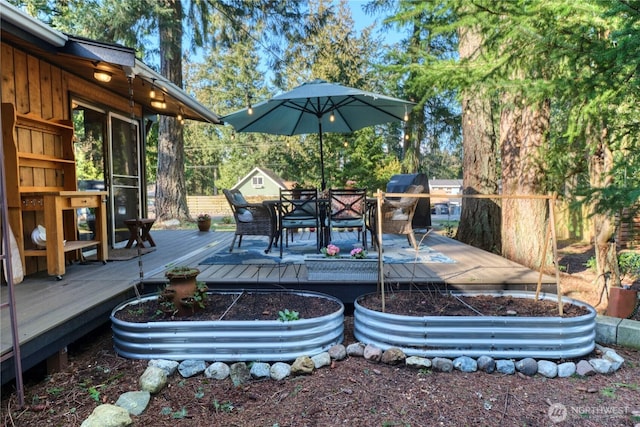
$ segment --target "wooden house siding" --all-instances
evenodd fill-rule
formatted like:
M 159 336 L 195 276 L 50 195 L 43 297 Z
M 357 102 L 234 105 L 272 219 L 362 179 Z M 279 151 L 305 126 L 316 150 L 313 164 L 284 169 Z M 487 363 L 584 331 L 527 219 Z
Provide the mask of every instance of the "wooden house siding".
M 75 168 L 72 138 L 46 129 L 40 122 L 65 122 L 71 127 L 71 98 L 75 97 L 89 101 L 93 104 L 107 106 L 110 111 L 118 111 L 127 116 L 131 115 L 129 100 L 47 62 L 21 49 L 3 41 L 0 48 L 1 74 L 1 102 L 14 105 L 16 114 L 26 117 L 34 117 L 33 126 L 16 127 L 16 137 L 17 151 L 21 153 L 29 153 L 20 164 L 16 176 L 7 176 L 7 192 L 9 204 L 15 208 L 10 209 L 9 216 L 12 223 L 22 223 L 22 230 L 14 230 L 14 234 L 21 237 L 29 244 L 30 233 L 38 225 L 43 223 L 42 211 L 20 212 L 18 187 L 24 191 L 65 190 L 75 190 L 77 185 L 75 170 L 62 173 L 59 165 L 47 164 L 47 158 L 69 159 L 69 167 Z M 47 269 L 47 259 L 43 257 L 25 257 L 24 262 L 24 272 L 30 274 Z M 134 107 L 134 116 L 141 117 L 142 107 L 137 103 Z M 72 217 L 66 221 L 75 222 Z M 7 125 L 3 118 L 3 127 Z M 21 220 L 16 219 L 21 214 Z M 69 212 L 64 215 L 70 216 Z

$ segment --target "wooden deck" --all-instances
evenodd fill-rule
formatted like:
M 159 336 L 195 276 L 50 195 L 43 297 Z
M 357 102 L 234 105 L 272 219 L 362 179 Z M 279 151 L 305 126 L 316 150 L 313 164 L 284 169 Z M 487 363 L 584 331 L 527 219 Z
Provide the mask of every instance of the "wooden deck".
M 359 295 L 377 290 L 377 282 L 308 282 L 305 265 L 198 265 L 205 258 L 216 252 L 228 251 L 233 236 L 231 232 L 202 233 L 195 230 L 153 230 L 152 234 L 157 246 L 154 251 L 127 261 L 77 263 L 67 267 L 65 276 L 59 281 L 45 272 L 29 276 L 15 288 L 23 371 L 58 353 L 68 345 L 108 321 L 111 310 L 119 303 L 135 296 L 137 292 L 145 293 L 154 292 L 165 282 L 164 271 L 171 265 L 197 265 L 200 270 L 199 280 L 205 281 L 212 289 L 262 288 L 311 290 L 334 295 L 349 304 Z M 456 289 L 519 289 L 534 290 L 539 278 L 539 273 L 495 255 L 431 232 L 422 242 L 455 260 L 455 264 L 385 264 L 385 284 L 400 288 L 410 286 Z M 13 359 L 6 356 L 11 349 L 11 335 L 8 309 L 2 309 L 0 337 L 2 360 L 2 384 L 14 378 Z M 555 278 L 543 276 L 543 289 L 548 292 L 555 291 Z M 8 295 L 6 286 L 1 286 L 1 302 L 7 301 Z M 311 239 L 309 233 L 300 233 L 295 239 Z

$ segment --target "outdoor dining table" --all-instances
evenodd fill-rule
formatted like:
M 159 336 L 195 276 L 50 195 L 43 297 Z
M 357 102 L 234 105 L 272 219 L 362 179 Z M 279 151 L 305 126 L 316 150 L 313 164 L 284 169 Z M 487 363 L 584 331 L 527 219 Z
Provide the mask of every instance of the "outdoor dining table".
M 268 199 L 261 202 L 268 208 L 271 213 L 273 236 L 270 242 L 277 246 L 279 241 L 280 232 L 279 225 L 279 219 L 282 203 L 280 199 Z M 330 238 L 330 231 L 326 225 L 325 225 L 329 207 L 329 199 L 323 199 L 317 199 L 316 203 L 318 204 L 319 220 L 319 225 L 320 247 L 326 246 Z

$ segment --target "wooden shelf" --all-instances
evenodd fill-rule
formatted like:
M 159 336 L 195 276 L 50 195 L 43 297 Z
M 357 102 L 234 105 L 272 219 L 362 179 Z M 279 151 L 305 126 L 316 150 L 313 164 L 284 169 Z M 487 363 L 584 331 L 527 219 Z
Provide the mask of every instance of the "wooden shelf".
M 105 192 L 78 192 L 75 157 L 73 148 L 74 130 L 72 121 L 57 119 L 45 119 L 34 114 L 17 112 L 14 104 L 2 103 L 1 108 L 3 144 L 4 148 L 7 192 L 7 202 L 11 227 L 16 237 L 24 269 L 28 274 L 45 269 L 41 258 L 46 258 L 46 269 L 50 275 L 60 276 L 64 274 L 66 261 L 74 257 L 81 257 L 80 249 L 97 245 L 97 259 L 105 261 L 108 255 L 107 248 Z M 95 240 L 79 242 L 77 233 L 76 210 L 84 207 L 94 209 L 96 221 Z M 47 231 L 47 247 L 43 249 L 26 248 L 31 230 L 38 225 L 44 225 Z M 37 257 L 30 260 L 26 263 L 26 257 Z M 76 251 L 75 255 L 66 253 Z
M 69 241 L 65 242 L 64 247 L 64 252 L 69 252 L 99 245 L 102 242 L 95 240 L 79 240 L 77 241 Z M 47 254 L 45 249 L 25 249 L 24 254 L 26 256 L 31 256 L 36 257 L 40 256 L 45 257 Z

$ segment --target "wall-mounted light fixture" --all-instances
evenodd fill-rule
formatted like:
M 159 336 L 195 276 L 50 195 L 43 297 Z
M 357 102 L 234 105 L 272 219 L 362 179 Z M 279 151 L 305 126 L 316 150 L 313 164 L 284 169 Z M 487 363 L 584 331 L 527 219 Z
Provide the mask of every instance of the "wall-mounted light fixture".
M 112 77 L 112 73 L 106 70 L 94 69 L 93 78 L 101 82 L 107 83 L 111 81 Z
M 164 94 L 163 93 L 162 98 L 155 98 L 151 100 L 150 105 L 155 108 L 158 109 L 166 109 L 167 106 L 164 98 Z

